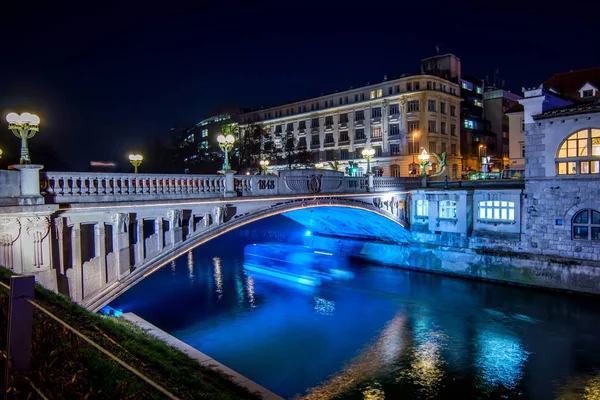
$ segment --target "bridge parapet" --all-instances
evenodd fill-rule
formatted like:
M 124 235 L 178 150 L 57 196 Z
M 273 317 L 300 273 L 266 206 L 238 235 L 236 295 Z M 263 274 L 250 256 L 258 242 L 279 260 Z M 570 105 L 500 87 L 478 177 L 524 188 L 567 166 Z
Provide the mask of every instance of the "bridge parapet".
M 48 203 L 89 203 L 201 199 L 231 197 L 247 197 L 326 193 L 350 193 L 379 192 L 415 188 L 420 185 L 420 181 L 413 178 L 369 177 L 345 177 L 342 172 L 326 170 L 308 170 L 298 170 L 280 171 L 279 176 L 271 175 L 233 175 L 234 171 L 226 171 L 224 175 L 154 174 L 145 174 L 74 172 L 42 172 L 41 177 L 41 191 Z M 231 174 L 232 180 L 227 179 Z

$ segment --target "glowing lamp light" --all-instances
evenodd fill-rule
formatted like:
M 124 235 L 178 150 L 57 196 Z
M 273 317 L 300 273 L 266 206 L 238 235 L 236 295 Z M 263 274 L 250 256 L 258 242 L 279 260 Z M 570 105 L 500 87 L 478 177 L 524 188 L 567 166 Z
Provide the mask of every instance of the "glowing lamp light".
M 365 158 L 367 161 L 367 174 L 370 174 L 371 172 L 370 162 L 371 158 L 375 155 L 375 150 L 372 148 L 365 148 L 361 153 L 364 159 Z
M 310 230 L 306 230 L 308 231 L 305 231 L 305 236 L 311 236 L 312 232 Z
M 269 160 L 261 160 L 259 163 L 262 169 L 264 175 L 265 174 L 267 169 L 269 164 Z
M 235 137 L 229 133 L 226 137 L 221 133 L 217 138 L 218 145 L 224 153 L 224 162 L 222 167 L 224 171 L 232 170 L 229 163 L 228 154 L 233 148 L 233 145 L 235 141 Z
M 425 175 L 425 166 L 428 164 L 430 156 L 424 148 L 422 152 L 418 157 L 417 157 L 421 166 L 421 175 Z
M 37 115 L 25 112 L 20 115 L 13 112 L 7 114 L 6 119 L 9 125 L 9 130 L 11 130 L 15 136 L 21 139 L 21 153 L 20 164 L 30 164 L 31 162 L 29 155 L 29 151 L 27 143 L 27 140 L 32 138 L 39 129 L 40 119 Z
M 143 156 L 139 154 L 129 154 L 128 158 L 129 158 L 130 163 L 134 166 L 134 173 L 138 173 L 138 168 L 141 164 L 143 160 Z

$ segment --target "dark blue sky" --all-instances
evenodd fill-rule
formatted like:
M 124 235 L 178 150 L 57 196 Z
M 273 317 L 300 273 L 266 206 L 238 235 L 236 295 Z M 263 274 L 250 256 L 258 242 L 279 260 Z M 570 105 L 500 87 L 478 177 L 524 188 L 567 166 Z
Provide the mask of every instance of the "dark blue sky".
M 518 92 L 522 86 L 535 86 L 556 72 L 600 66 L 598 25 L 587 17 L 600 15 L 599 5 L 587 6 L 577 0 L 552 7 L 549 2 L 479 2 L 470 4 L 418 2 L 376 2 L 282 2 L 160 2 L 160 7 L 152 7 L 150 2 L 141 3 L 104 1 L 58 6 L 58 2 L 22 3 L 3 7 L 3 18 L 0 24 L 0 46 L 4 50 L 0 64 L 0 109 L 3 119 L 7 111 L 32 111 L 42 118 L 41 132 L 32 140 L 49 142 L 76 167 L 85 169 L 90 160 L 122 160 L 127 152 L 143 145 L 149 136 L 167 136 L 171 127 L 191 125 L 209 114 L 216 106 L 231 105 L 253 108 L 296 100 L 381 80 L 385 74 L 391 76 L 418 71 L 420 59 L 437 54 L 435 48 L 439 43 L 441 53 L 451 52 L 461 58 L 463 72 L 484 77 L 498 69 L 508 88 Z M 0 134 L 0 145 L 9 156 L 17 152 L 19 143 L 7 130 Z

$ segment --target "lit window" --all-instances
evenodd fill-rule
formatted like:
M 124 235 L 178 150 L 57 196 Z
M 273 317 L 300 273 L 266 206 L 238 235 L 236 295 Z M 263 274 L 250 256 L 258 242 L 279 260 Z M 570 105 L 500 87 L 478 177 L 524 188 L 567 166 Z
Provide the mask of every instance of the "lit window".
M 415 212 L 416 210 L 416 216 L 421 217 L 428 217 L 428 200 L 417 200 L 416 203 Z
M 381 127 L 373 127 L 372 129 L 371 138 L 381 138 L 382 136 L 382 131 Z
M 378 99 L 380 97 L 382 97 L 382 89 L 378 89 L 377 91 L 377 95 Z
M 481 101 L 477 99 L 473 99 L 475 100 L 473 102 L 475 106 L 482 107 L 483 105 Z
M 203 129 L 202 132 L 202 134 L 201 134 L 203 138 L 206 137 L 208 137 L 208 129 Z
M 600 129 L 585 129 L 574 133 L 567 138 L 560 146 L 557 155 L 557 175 L 587 174 L 600 174 L 600 161 L 598 157 L 600 156 Z
M 508 222 L 515 222 L 515 203 L 508 201 L 497 201 L 479 201 L 479 220 L 485 221 Z
M 476 124 L 475 123 L 473 120 L 465 119 L 464 122 L 464 127 L 470 129 L 475 129 Z
M 478 86 L 476 87 L 476 91 L 478 94 L 482 94 L 482 87 Z
M 600 240 L 600 212 L 590 209 L 579 211 L 574 217 L 572 224 L 572 240 Z
M 444 200 L 439 202 L 439 209 L 438 213 L 439 218 L 444 219 L 456 219 L 456 207 L 457 209 L 456 201 L 446 200 Z
M 373 89 L 370 93 L 370 99 L 372 99 L 376 98 L 376 91 L 374 90 Z

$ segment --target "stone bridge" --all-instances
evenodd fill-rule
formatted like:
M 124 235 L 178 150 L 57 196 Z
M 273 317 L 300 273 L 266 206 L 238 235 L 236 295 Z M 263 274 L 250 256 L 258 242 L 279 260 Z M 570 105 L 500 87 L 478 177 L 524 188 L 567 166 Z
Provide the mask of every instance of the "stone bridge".
M 482 279 L 600 294 L 600 267 L 598 249 L 567 258 L 541 252 L 527 241 L 527 227 L 534 223 L 531 207 L 527 207 L 527 187 L 524 181 L 466 181 L 434 182 L 427 179 L 380 177 L 345 177 L 343 173 L 327 170 L 282 170 L 278 175 L 238 176 L 231 170 L 219 175 L 121 174 L 40 172 L 41 166 L 23 165 L 0 173 L 0 265 L 20 274 L 34 274 L 41 284 L 66 295 L 91 310 L 97 310 L 154 271 L 195 247 L 229 231 L 262 218 L 283 214 L 315 232 L 310 242 L 316 248 L 360 257 L 372 262 Z M 571 240 L 566 230 L 564 241 Z
M 39 172 L 40 166 L 18 171 L 4 171 L 0 177 L 11 190 L 0 201 L 0 264 L 18 273 L 34 274 L 42 285 L 66 295 L 89 309 L 97 310 L 149 274 L 193 248 L 215 237 L 256 220 L 283 213 L 302 223 L 317 234 L 330 235 L 343 226 L 344 235 L 394 243 L 407 243 L 410 239 L 408 205 L 409 189 L 421 186 L 419 179 L 380 177 L 344 177 L 342 172 L 323 170 L 297 170 L 283 171 L 278 175 L 235 176 L 233 171 L 220 175 L 203 175 L 122 174 Z M 326 212 L 333 207 L 354 210 L 354 218 L 339 212 Z M 360 217 L 365 212 L 379 217 L 374 219 Z

